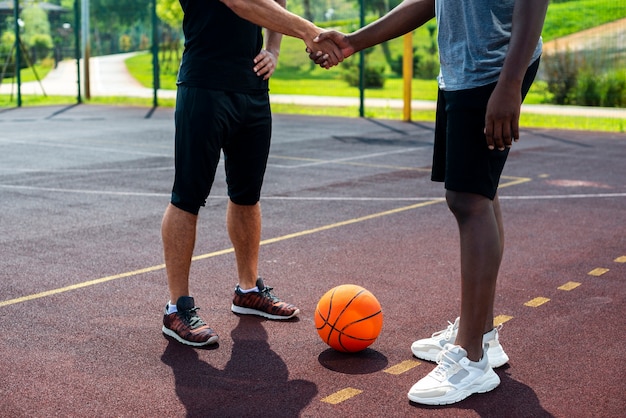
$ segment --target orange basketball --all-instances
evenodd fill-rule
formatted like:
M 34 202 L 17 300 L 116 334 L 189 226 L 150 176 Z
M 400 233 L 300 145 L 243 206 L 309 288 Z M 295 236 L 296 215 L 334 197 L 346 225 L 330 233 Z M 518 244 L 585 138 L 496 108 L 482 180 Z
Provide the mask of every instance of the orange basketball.
M 372 293 L 360 286 L 348 284 L 335 287 L 322 296 L 317 305 L 314 321 L 319 335 L 324 342 L 336 350 L 344 352 L 356 352 L 365 349 L 376 340 L 382 328 L 383 316 L 380 304 Z

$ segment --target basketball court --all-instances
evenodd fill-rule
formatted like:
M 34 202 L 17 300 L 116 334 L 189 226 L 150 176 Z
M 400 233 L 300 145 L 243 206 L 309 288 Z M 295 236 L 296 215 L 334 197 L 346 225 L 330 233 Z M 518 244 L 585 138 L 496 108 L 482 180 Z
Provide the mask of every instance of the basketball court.
M 429 181 L 433 124 L 379 120 L 275 115 L 273 144 L 262 197 L 263 221 L 260 272 L 278 296 L 301 307 L 298 320 L 281 323 L 230 313 L 231 298 L 236 281 L 232 248 L 225 229 L 226 196 L 222 166 L 206 207 L 201 210 L 191 285 L 201 316 L 220 334 L 219 346 L 199 350 L 170 341 L 161 334 L 162 311 L 168 297 L 160 237 L 160 224 L 173 178 L 173 109 L 83 105 L 66 107 L 33 107 L 0 111 L 0 330 L 3 336 L 0 342 L 0 416 L 197 417 L 500 417 L 614 417 L 626 411 L 626 355 L 622 347 L 626 329 L 626 136 L 622 134 L 526 129 L 512 150 L 500 191 L 507 243 L 495 302 L 502 342 L 511 361 L 496 371 L 502 382 L 498 389 L 446 407 L 423 407 L 407 401 L 407 390 L 435 366 L 411 357 L 410 343 L 443 328 L 457 317 L 460 293 L 458 235 L 454 220 L 443 200 L 443 185 Z M 385 319 L 380 337 L 367 349 L 357 354 L 337 353 L 318 338 L 312 318 L 318 300 L 330 288 L 346 282 L 363 286 L 379 298 Z

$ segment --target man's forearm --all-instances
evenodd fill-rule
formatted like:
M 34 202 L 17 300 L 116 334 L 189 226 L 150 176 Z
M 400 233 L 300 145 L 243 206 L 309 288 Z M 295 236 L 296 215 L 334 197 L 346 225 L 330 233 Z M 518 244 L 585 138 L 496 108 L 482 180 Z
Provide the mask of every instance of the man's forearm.
M 281 33 L 290 36 L 305 40 L 312 40 L 318 33 L 317 27 L 312 23 L 288 11 L 282 6 L 274 0 L 220 0 L 239 16 L 269 30 Z
M 384 16 L 379 19 L 349 35 L 351 45 L 355 48 L 355 52 L 365 49 L 408 33 L 432 19 L 435 15 L 435 9 L 434 0 L 405 0 Z
M 282 39 L 282 33 L 266 28 L 266 36 L 265 49 L 273 54 L 277 59 L 280 52 L 280 48 Z M 280 5 L 284 9 L 286 9 L 286 0 L 275 0 L 276 3 Z

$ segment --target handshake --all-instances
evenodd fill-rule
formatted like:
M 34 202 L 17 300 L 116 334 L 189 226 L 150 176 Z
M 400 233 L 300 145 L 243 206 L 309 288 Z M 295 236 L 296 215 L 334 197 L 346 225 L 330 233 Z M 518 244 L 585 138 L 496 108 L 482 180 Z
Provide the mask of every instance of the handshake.
M 307 46 L 306 51 L 309 55 L 309 58 L 322 68 L 328 69 L 339 64 L 346 58 L 354 54 L 356 51 L 348 36 L 338 31 L 331 30 L 321 32 L 311 41 L 304 41 Z

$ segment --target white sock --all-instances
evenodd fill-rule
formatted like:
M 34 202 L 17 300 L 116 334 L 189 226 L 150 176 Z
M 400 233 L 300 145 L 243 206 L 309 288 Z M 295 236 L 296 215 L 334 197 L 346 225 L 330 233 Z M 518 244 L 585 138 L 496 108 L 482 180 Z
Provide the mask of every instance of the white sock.
M 177 308 L 175 304 L 173 306 L 170 300 L 167 306 L 167 313 L 169 314 L 177 312 Z
M 255 288 L 247 289 L 242 289 L 240 286 L 239 290 L 243 293 L 258 292 L 259 292 L 259 290 L 257 286 L 253 287 Z

